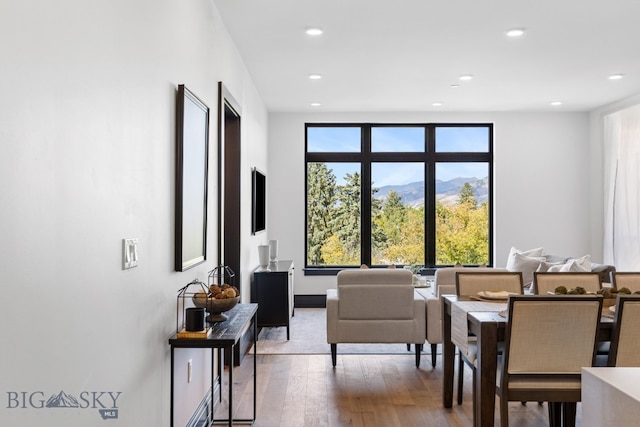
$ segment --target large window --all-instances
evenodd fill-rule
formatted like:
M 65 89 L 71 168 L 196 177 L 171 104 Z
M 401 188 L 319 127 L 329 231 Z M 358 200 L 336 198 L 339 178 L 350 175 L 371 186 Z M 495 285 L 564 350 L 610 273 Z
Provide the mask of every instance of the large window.
M 491 124 L 412 124 L 402 125 L 370 124 L 306 124 L 306 274 L 331 273 L 338 269 L 366 264 L 374 266 L 389 265 L 420 265 L 435 267 L 457 264 L 475 265 L 492 263 L 491 244 L 492 212 L 491 208 L 493 128 Z

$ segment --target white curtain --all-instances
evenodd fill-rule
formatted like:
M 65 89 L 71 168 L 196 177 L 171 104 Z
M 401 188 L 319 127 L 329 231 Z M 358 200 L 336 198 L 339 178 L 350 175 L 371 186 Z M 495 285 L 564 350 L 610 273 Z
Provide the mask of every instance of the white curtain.
M 606 262 L 615 265 L 618 271 L 640 271 L 640 105 L 605 116 L 604 120 L 605 188 L 605 213 L 604 258 Z

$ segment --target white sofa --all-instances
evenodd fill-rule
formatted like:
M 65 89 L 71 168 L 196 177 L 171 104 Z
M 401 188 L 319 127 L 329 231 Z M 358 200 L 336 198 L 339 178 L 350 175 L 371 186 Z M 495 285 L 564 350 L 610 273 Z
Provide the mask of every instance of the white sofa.
M 415 344 L 416 366 L 419 366 L 421 349 L 426 339 L 426 300 L 414 290 L 413 277 L 411 271 L 400 269 L 359 269 L 357 270 L 343 270 L 337 274 L 337 289 L 327 289 L 327 309 L 326 313 L 327 341 L 331 346 L 332 362 L 335 368 L 338 343 L 394 343 Z

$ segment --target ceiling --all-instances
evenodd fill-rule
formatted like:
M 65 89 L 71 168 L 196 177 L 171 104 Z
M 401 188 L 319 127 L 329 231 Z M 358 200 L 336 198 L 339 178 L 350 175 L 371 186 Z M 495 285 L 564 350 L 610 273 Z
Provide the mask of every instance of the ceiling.
M 269 112 L 316 112 L 435 111 L 458 112 L 491 111 L 586 111 L 640 93 L 640 0 L 268 0 L 213 0 Z M 509 39 L 504 32 L 510 28 L 525 28 L 524 36 Z M 310 37 L 304 32 L 307 27 L 322 27 L 324 34 Z M 311 80 L 308 76 L 314 73 L 322 74 L 322 80 Z M 471 81 L 459 81 L 459 75 L 473 75 Z M 611 74 L 624 74 L 621 80 L 609 80 Z M 562 101 L 560 106 L 551 106 L 551 101 Z

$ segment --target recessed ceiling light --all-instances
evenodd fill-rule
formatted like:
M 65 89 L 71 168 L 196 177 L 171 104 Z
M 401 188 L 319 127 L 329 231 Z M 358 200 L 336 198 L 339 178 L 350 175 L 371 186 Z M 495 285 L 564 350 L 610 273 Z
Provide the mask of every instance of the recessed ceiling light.
M 509 37 L 518 37 L 522 36 L 525 32 L 526 31 L 522 28 L 514 28 L 506 31 L 506 35 Z
M 431 106 L 438 107 L 443 105 L 443 103 L 441 102 L 435 102 L 431 104 L 433 105 Z
M 322 75 L 320 74 L 310 74 L 308 77 L 313 80 L 318 80 L 322 78 Z
M 450 87 L 454 89 L 458 88 L 461 86 L 457 84 L 452 84 Z
M 549 104 L 553 106 L 558 106 L 562 105 L 562 102 L 560 101 L 553 101 Z
M 323 30 L 321 28 L 315 27 L 310 27 L 305 30 L 306 34 L 313 36 L 317 36 L 323 34 Z
M 313 102 L 309 105 L 312 107 L 317 107 L 321 106 L 321 103 L 317 102 Z
M 622 74 L 614 74 L 607 77 L 611 80 L 618 80 L 623 78 L 625 76 Z
M 458 78 L 462 81 L 467 81 L 473 79 L 473 76 L 469 74 L 465 75 L 462 75 Z

